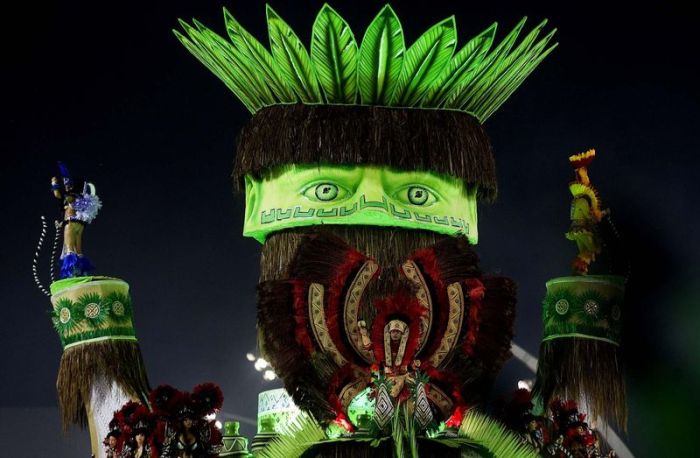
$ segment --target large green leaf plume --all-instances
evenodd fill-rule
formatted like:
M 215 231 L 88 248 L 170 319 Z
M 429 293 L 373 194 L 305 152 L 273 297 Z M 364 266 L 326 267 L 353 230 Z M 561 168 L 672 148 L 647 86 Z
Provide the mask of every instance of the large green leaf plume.
M 318 14 L 312 28 L 310 48 L 306 48 L 295 32 L 271 7 L 267 6 L 267 20 L 270 48 L 266 48 L 255 38 L 224 8 L 224 20 L 228 37 L 224 38 L 194 19 L 191 24 L 180 20 L 182 31 L 173 30 L 180 42 L 229 88 L 252 113 L 271 105 L 292 103 L 321 104 L 355 104 L 461 110 L 470 113 L 483 122 L 503 104 L 556 46 L 551 40 L 556 30 L 552 30 L 543 36 L 546 19 L 523 37 L 526 18 L 521 21 L 497 44 L 495 23 L 461 47 L 457 47 L 457 31 L 454 16 L 444 19 L 430 28 L 407 48 L 400 19 L 389 5 L 384 6 L 367 27 L 359 44 L 347 22 L 330 5 L 324 5 Z

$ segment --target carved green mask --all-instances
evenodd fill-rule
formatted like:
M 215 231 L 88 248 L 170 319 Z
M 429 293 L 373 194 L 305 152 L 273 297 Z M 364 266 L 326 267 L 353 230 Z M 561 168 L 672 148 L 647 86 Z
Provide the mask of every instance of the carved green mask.
M 269 233 L 289 228 L 325 224 L 388 226 L 427 230 L 445 234 L 466 236 L 471 244 L 476 244 L 478 239 L 476 200 L 476 186 L 467 187 L 462 180 L 425 171 L 400 171 L 385 167 L 371 166 L 309 165 L 290 165 L 277 168 L 261 180 L 246 174 L 246 212 L 243 234 L 264 243 Z

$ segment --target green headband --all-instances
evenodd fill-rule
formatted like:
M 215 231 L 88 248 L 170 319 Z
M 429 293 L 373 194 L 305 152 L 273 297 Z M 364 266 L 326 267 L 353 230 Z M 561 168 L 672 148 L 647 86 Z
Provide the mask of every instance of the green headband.
M 132 309 L 128 284 L 120 279 L 104 277 L 78 277 L 56 281 L 51 286 L 53 311 L 52 312 L 52 321 L 61 341 L 64 350 L 74 346 L 105 340 L 123 340 L 136 341 L 132 318 Z
M 546 283 L 547 292 L 543 305 L 544 341 L 562 338 L 581 338 L 605 341 L 617 345 L 620 341 L 622 307 L 624 295 L 624 278 L 617 276 L 590 275 L 554 278 Z
M 309 165 L 282 166 L 260 180 L 246 174 L 246 210 L 243 234 L 263 243 L 270 233 L 295 227 L 325 224 L 388 226 L 427 230 L 444 234 L 466 236 L 473 245 L 478 242 L 476 198 L 476 185 L 469 190 L 460 179 L 423 171 L 400 171 L 385 167 L 371 166 Z

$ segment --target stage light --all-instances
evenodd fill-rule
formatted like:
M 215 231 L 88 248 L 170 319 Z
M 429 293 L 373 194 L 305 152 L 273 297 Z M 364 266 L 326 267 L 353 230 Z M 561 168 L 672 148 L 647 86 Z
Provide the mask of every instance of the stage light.
M 266 380 L 271 381 L 276 379 L 277 377 L 275 373 L 271 370 L 270 371 L 269 369 L 264 372 L 263 377 Z
M 261 358 L 259 358 L 255 361 L 254 365 L 255 369 L 260 372 L 268 367 L 268 362 Z

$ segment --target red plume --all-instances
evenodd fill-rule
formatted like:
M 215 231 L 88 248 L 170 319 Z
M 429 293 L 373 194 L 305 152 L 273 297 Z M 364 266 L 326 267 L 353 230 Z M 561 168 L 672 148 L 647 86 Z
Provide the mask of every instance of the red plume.
M 445 421 L 445 426 L 449 428 L 459 428 L 463 420 L 463 415 L 466 411 L 466 407 L 462 405 L 458 405 L 454 410 L 450 418 Z
M 134 413 L 141 405 L 139 402 L 130 401 L 122 406 L 122 408 L 114 415 L 118 422 L 121 430 L 123 434 L 127 437 L 131 435 L 132 431 L 132 417 Z
M 563 404 L 563 411 L 567 413 L 578 411 L 578 407 L 576 401 L 572 400 L 566 400 Z
M 169 385 L 161 385 L 151 391 L 149 395 L 149 401 L 155 414 L 161 416 L 171 416 L 174 412 L 177 399 L 180 392 L 171 386 Z
M 219 386 L 213 383 L 205 383 L 195 386 L 192 392 L 192 399 L 197 409 L 201 414 L 202 416 L 209 415 L 221 409 L 223 402 L 223 393 Z
M 155 419 L 153 413 L 146 406 L 142 405 L 138 405 L 138 407 L 133 411 L 127 420 L 130 425 L 132 430 L 143 428 L 145 423 L 145 429 L 151 432 L 154 425 L 153 424 Z

